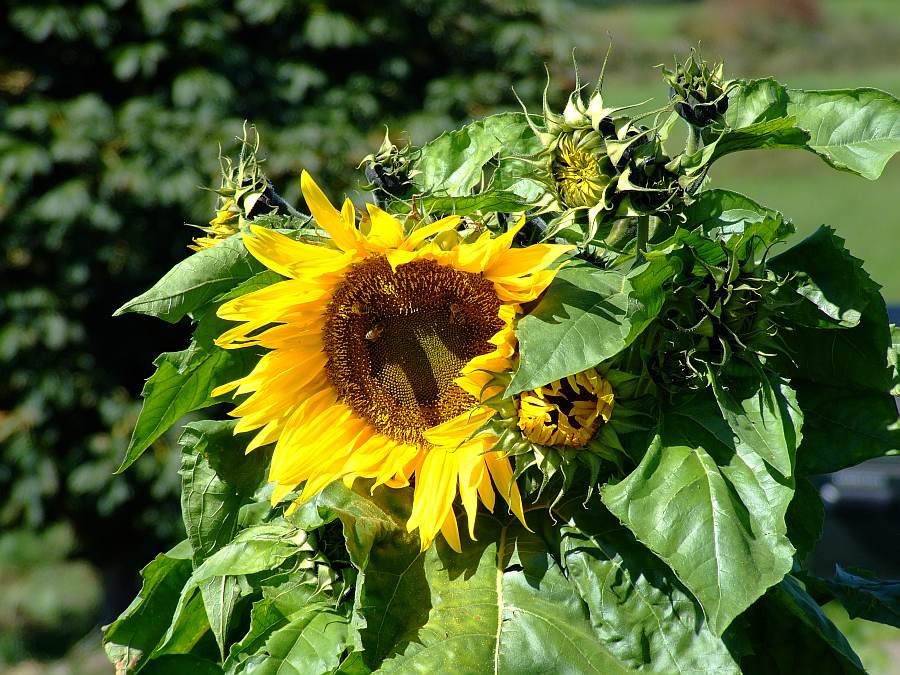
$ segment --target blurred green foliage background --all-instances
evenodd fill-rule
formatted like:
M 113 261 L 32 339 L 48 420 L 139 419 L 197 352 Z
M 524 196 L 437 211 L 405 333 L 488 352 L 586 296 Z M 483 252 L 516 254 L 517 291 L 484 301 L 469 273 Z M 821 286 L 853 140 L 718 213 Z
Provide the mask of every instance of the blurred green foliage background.
M 558 105 L 574 85 L 573 46 L 585 80 L 597 76 L 610 38 L 615 43 L 603 92 L 614 106 L 655 97 L 654 105 L 664 104 L 666 92 L 654 66 L 702 41 L 705 56 L 726 59 L 727 74 L 744 77 L 772 75 L 792 87 L 876 86 L 900 94 L 900 17 L 895 0 L 737 0 L 733 2 L 629 2 L 549 0 L 400 0 L 389 3 L 295 0 L 92 0 L 46 1 L 6 0 L 0 30 L 0 517 L 0 588 L 13 590 L 0 594 L 0 662 L 20 673 L 42 672 L 44 662 L 70 654 L 53 672 L 110 672 L 92 629 L 119 613 L 136 589 L 138 568 L 180 536 L 178 456 L 170 433 L 123 476 L 114 476 L 139 408 L 138 394 L 158 352 L 184 348 L 188 330 L 133 315 L 111 319 L 115 308 L 150 285 L 187 251 L 193 232 L 183 222 L 204 223 L 212 216 L 213 195 L 197 188 L 218 184 L 218 143 L 231 152 L 245 118 L 258 125 L 268 174 L 286 200 L 297 203 L 300 169 L 309 169 L 334 195 L 358 185 L 360 159 L 377 148 L 387 124 L 394 136 L 420 143 L 471 118 L 517 106 L 512 89 L 537 111 L 547 64 L 553 74 L 550 96 Z M 833 172 L 812 156 L 761 151 L 723 160 L 712 175 L 715 185 L 737 189 L 792 216 L 803 234 L 823 223 L 834 225 L 884 289 L 889 304 L 900 301 L 894 216 L 900 166 L 891 163 L 879 183 Z M 856 628 L 877 644 L 881 634 Z

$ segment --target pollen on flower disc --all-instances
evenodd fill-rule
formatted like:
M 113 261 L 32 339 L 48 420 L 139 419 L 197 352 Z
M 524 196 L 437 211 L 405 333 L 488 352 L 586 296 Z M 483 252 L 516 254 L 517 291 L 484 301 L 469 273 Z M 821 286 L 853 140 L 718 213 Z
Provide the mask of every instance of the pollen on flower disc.
M 327 374 L 341 399 L 379 431 L 398 441 L 423 446 L 423 431 L 471 409 L 478 402 L 454 382 L 466 362 L 493 349 L 489 339 L 504 326 L 498 315 L 500 304 L 492 283 L 481 275 L 459 271 L 428 260 L 417 260 L 392 269 L 384 256 L 373 256 L 352 266 L 328 305 L 322 340 L 328 357 Z

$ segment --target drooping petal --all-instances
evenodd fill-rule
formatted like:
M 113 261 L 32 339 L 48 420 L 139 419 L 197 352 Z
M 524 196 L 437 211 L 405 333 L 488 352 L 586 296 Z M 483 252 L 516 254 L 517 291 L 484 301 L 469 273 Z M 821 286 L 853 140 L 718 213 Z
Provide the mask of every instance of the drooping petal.
M 319 227 L 326 231 L 336 246 L 343 251 L 354 252 L 363 247 L 364 241 L 352 220 L 345 220 L 345 214 L 338 212 L 312 178 L 307 171 L 303 171 L 301 175 L 301 190 L 312 215 Z
M 404 241 L 403 225 L 394 217 L 373 204 L 367 204 L 370 226 L 370 230 L 366 238 L 369 248 L 382 251 L 401 247 Z

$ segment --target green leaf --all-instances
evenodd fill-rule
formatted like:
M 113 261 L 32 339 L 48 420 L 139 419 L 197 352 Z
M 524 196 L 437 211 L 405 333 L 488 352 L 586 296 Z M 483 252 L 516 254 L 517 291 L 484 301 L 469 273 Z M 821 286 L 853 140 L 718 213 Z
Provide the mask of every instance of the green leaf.
M 304 611 L 311 603 L 320 602 L 315 597 L 320 589 L 316 577 L 302 573 L 292 574 L 289 580 L 278 585 L 262 587 L 262 598 L 253 604 L 250 615 L 250 626 L 245 636 L 239 641 L 232 644 L 224 667 L 230 673 L 235 672 L 242 662 L 264 649 L 266 642 L 274 631 L 288 624 L 292 615 Z
M 196 568 L 181 590 L 174 616 L 162 641 L 155 653 L 187 653 L 205 632 L 212 629 L 211 622 L 215 622 L 221 634 L 227 633 L 229 617 L 240 597 L 250 590 L 245 586 L 238 587 L 234 581 L 221 580 L 275 569 L 290 558 L 310 549 L 306 533 L 282 521 L 250 526 L 241 531 L 232 542 L 218 550 Z M 211 593 L 217 590 L 227 595 L 211 606 L 216 610 L 212 617 L 208 617 L 202 589 L 204 583 L 217 580 L 219 584 L 210 584 L 206 592 Z
M 771 78 L 742 83 L 731 92 L 726 120 L 729 127 L 742 131 L 761 122 L 769 122 L 775 126 L 773 132 L 782 136 L 782 142 L 773 147 L 784 147 L 785 129 L 774 121 L 780 118 L 793 118 L 795 127 L 809 133 L 809 139 L 802 144 L 796 141 L 796 147 L 804 147 L 817 154 L 833 167 L 851 172 L 872 180 L 879 177 L 890 158 L 900 150 L 900 101 L 886 92 L 870 88 L 817 91 L 786 88 Z
M 189 349 L 179 352 L 165 352 L 154 361 L 157 370 L 147 381 L 142 392 L 144 402 L 124 458 L 116 473 L 121 473 L 137 460 L 147 448 L 187 413 L 213 405 L 218 401 L 209 395 L 215 387 L 226 383 L 246 374 L 257 357 L 253 350 L 226 350 L 213 346 L 208 351 L 201 349 L 194 343 Z
M 313 603 L 290 616 L 285 625 L 273 631 L 257 653 L 243 661 L 234 669 L 228 671 L 230 675 L 280 675 L 287 673 L 294 675 L 317 675 L 334 672 L 341 663 L 342 657 L 349 645 L 350 630 L 348 617 L 330 608 L 323 602 Z
M 878 293 L 879 288 L 863 269 L 861 260 L 852 256 L 844 247 L 844 240 L 836 235 L 833 229 L 823 226 L 803 241 L 771 259 L 768 264 L 769 268 L 779 274 L 793 277 L 791 282 L 797 293 L 815 305 L 825 315 L 842 327 L 853 327 L 858 325 L 866 307 Z
M 412 508 L 412 493 L 406 490 L 379 488 L 370 496 L 367 486 L 371 481 L 356 480 L 353 490 L 345 488 L 340 482 L 332 483 L 309 502 L 307 510 L 319 514 L 314 526 L 339 518 L 343 526 L 346 546 L 351 560 L 359 570 L 367 569 L 370 552 L 375 541 L 389 537 L 403 540 L 401 545 L 418 547 L 418 536 L 406 532 L 405 525 Z
M 237 530 L 237 520 L 240 507 L 252 501 L 253 493 L 266 482 L 266 473 L 271 453 L 259 450 L 249 455 L 245 454 L 245 440 L 235 437 L 233 433 L 236 422 L 200 421 L 187 425 L 179 441 L 184 448 L 180 473 L 182 477 L 182 514 L 193 553 L 194 566 L 198 566 L 211 555 L 232 540 Z M 238 580 L 232 576 L 220 576 L 200 582 L 200 589 L 209 622 L 221 652 L 224 654 L 227 636 L 237 604 L 244 593 Z
M 782 117 L 756 123 L 735 129 L 727 129 L 718 136 L 714 136 L 715 130 L 708 137 L 708 144 L 699 152 L 708 151 L 708 156 L 693 162 L 701 166 L 733 152 L 756 149 L 779 148 L 804 148 L 810 139 L 810 133 L 796 126 L 796 119 L 792 117 Z
M 825 515 L 824 506 L 818 490 L 814 484 L 806 477 L 797 478 L 794 495 L 786 513 L 787 536 L 796 550 L 796 559 L 802 563 L 814 550 L 816 545 L 822 534 Z
M 264 450 L 257 450 L 249 454 L 245 453 L 245 439 L 234 435 L 235 421 L 219 421 L 203 420 L 186 425 L 179 442 L 184 447 L 180 473 L 182 477 L 182 513 L 195 564 L 199 565 L 207 558 L 232 540 L 237 531 L 237 517 L 240 507 L 251 501 L 256 490 L 266 483 L 266 473 L 271 453 Z
M 765 372 L 757 361 L 754 376 L 737 377 L 717 375 L 714 369 L 710 369 L 709 375 L 711 386 L 722 415 L 739 441 L 750 448 L 785 478 L 793 475 L 793 463 L 801 437 L 802 416 L 794 392 L 784 380 L 773 374 Z
M 209 633 L 211 628 L 202 597 L 195 584 L 189 579 L 185 586 L 182 590 L 174 613 L 162 639 L 151 655 L 153 659 L 166 655 L 191 653 L 195 648 Z
M 141 671 L 141 675 L 220 675 L 224 672 L 219 665 L 212 661 L 190 654 L 172 654 L 158 657 L 151 660 Z
M 809 673 L 858 675 L 865 672 L 859 659 L 845 638 L 812 598 L 793 577 L 788 576 L 771 590 L 741 619 L 749 636 L 753 654 L 741 660 L 742 671 L 746 673 Z
M 669 565 L 703 606 L 710 628 L 719 635 L 770 586 L 778 581 L 791 569 L 793 549 L 786 537 L 785 513 L 793 493 L 791 482 L 776 474 L 751 447 L 737 440 L 712 399 L 700 397 L 682 401 L 663 411 L 661 429 L 637 468 L 620 483 L 601 488 L 602 501 L 637 538 Z
M 413 184 L 417 190 L 433 196 L 457 197 L 468 196 L 482 181 L 486 167 L 496 156 L 514 154 L 532 146 L 534 137 L 522 113 L 500 113 L 474 122 L 458 130 L 445 133 L 421 148 L 421 156 L 414 166 Z
M 428 213 L 450 213 L 460 215 L 468 215 L 478 212 L 492 212 L 511 213 L 522 212 L 528 209 L 531 203 L 512 192 L 497 190 L 489 190 L 475 195 L 465 196 L 444 196 L 422 197 L 421 202 L 422 208 Z
M 860 313 L 857 324 L 850 328 L 826 329 L 803 325 L 796 325 L 779 333 L 791 358 L 777 358 L 772 361 L 779 364 L 777 370 L 790 376 L 791 380 L 802 379 L 827 385 L 884 393 L 889 392 L 895 384 L 895 374 L 889 363 L 892 339 L 885 303 L 874 284 L 865 280 L 863 271 L 859 270 L 845 281 L 848 286 L 857 288 L 862 297 L 854 302 L 853 310 Z M 831 312 L 856 320 L 856 315 L 841 311 L 839 304 L 838 311 Z M 827 299 L 843 297 L 841 290 L 833 290 Z M 828 231 L 812 236 L 831 236 Z M 786 272 L 792 267 L 784 263 L 783 267 Z M 832 282 L 823 282 L 822 286 L 829 287 Z M 809 265 L 801 265 L 801 271 Z M 824 276 L 828 273 L 823 271 L 820 276 Z M 848 266 L 845 270 L 855 269 Z
M 306 542 L 307 537 L 306 533 L 285 523 L 267 523 L 246 528 L 237 535 L 232 542 L 216 551 L 195 569 L 192 580 L 195 584 L 219 576 L 231 576 L 251 574 L 276 568 L 289 558 L 300 553 Z
M 212 247 L 195 252 L 177 264 L 146 292 L 126 303 L 115 312 L 114 316 L 129 312 L 134 312 L 154 316 L 173 324 L 186 315 L 199 309 L 215 297 L 230 290 L 266 268 L 249 254 L 244 246 L 241 235 L 237 234 Z
M 572 517 L 562 529 L 562 559 L 568 576 L 589 608 L 592 624 L 600 640 L 631 669 L 659 673 L 740 673 L 738 665 L 722 640 L 714 635 L 706 624 L 701 608 L 668 567 L 645 548 L 594 499 L 587 509 L 577 506 Z
M 616 355 L 633 342 L 657 315 L 664 301 L 661 285 L 674 273 L 666 259 L 660 258 L 628 271 L 613 269 L 602 270 L 585 263 L 574 263 L 561 270 L 535 308 L 518 323 L 517 332 L 520 351 L 519 367 L 506 391 L 507 397 L 584 370 Z
M 367 659 L 389 655 L 377 672 L 389 673 L 440 672 L 452 662 L 455 672 L 480 673 L 623 673 L 629 670 L 596 636 L 586 608 L 574 587 L 569 583 L 541 538 L 525 529 L 518 521 L 502 520 L 484 514 L 476 527 L 477 542 L 466 540 L 461 554 L 454 554 L 442 541 L 413 557 L 412 564 L 402 567 L 407 558 L 398 556 L 391 539 L 374 545 L 362 589 L 363 593 L 371 583 L 380 585 L 379 597 L 390 597 L 391 603 L 379 604 L 367 603 L 362 607 L 371 630 L 364 637 Z M 406 624 L 405 633 L 380 629 L 388 621 Z M 531 525 L 537 529 L 540 521 L 549 521 L 545 513 L 531 512 Z M 408 616 L 410 607 L 423 607 L 424 611 Z
M 686 224 L 689 229 L 701 228 L 705 236 L 725 242 L 729 249 L 737 251 L 742 260 L 749 245 L 755 250 L 782 240 L 791 234 L 794 229 L 790 222 L 786 222 L 780 212 L 765 207 L 739 193 L 727 190 L 713 189 L 699 193 L 691 204 L 684 209 L 683 213 L 686 218 Z
M 797 472 L 802 475 L 828 473 L 852 466 L 872 458 L 900 452 L 900 425 L 895 399 L 888 392 L 861 391 L 805 381 L 794 380 L 799 404 L 805 415 L 804 438 L 798 451 Z
M 185 551 L 183 547 L 177 547 L 168 553 L 159 555 L 141 571 L 142 589 L 129 606 L 114 622 L 103 628 L 103 646 L 109 658 L 117 668 L 125 672 L 134 672 L 142 665 L 163 637 L 168 626 L 168 620 L 175 612 L 181 590 L 190 576 L 192 569 L 189 557 L 189 550 Z
M 900 628 L 900 581 L 880 579 L 868 571 L 857 569 L 845 570 L 837 565 L 833 579 L 816 579 L 807 585 L 818 590 L 823 590 L 842 604 L 851 618 L 860 618 L 885 624 Z

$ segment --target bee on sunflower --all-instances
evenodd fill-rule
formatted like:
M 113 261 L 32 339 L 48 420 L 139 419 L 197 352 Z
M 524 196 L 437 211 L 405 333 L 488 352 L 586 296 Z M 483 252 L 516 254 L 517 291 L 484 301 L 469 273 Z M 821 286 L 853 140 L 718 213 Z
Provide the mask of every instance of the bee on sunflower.
M 524 523 L 523 505 L 510 460 L 493 435 L 476 433 L 496 412 L 484 403 L 501 392 L 491 378 L 514 368 L 516 344 L 514 326 L 522 304 L 537 299 L 557 274 L 552 265 L 573 247 L 553 243 L 512 249 L 513 241 L 525 218 L 498 237 L 487 231 L 466 238 L 456 229 L 461 219 L 454 215 L 408 231 L 397 218 L 371 204 L 359 223 L 349 198 L 338 211 L 305 171 L 300 186 L 316 224 L 329 236 L 320 243 L 307 243 L 252 224 L 244 234 L 245 246 L 255 258 L 287 279 L 222 304 L 218 316 L 241 323 L 218 337 L 217 344 L 228 350 L 258 345 L 269 350 L 247 376 L 215 389 L 212 394 L 250 395 L 230 413 L 240 419 L 234 431 L 257 431 L 247 450 L 275 442 L 269 478 L 277 483 L 271 500 L 277 504 L 302 484 L 298 506 L 334 480 L 374 479 L 374 486 L 403 487 L 415 482 L 413 507 L 407 530 L 417 530 L 425 549 L 440 531 L 452 549 L 462 550 L 452 502 L 459 493 L 472 537 L 479 501 L 492 510 L 497 490 Z

